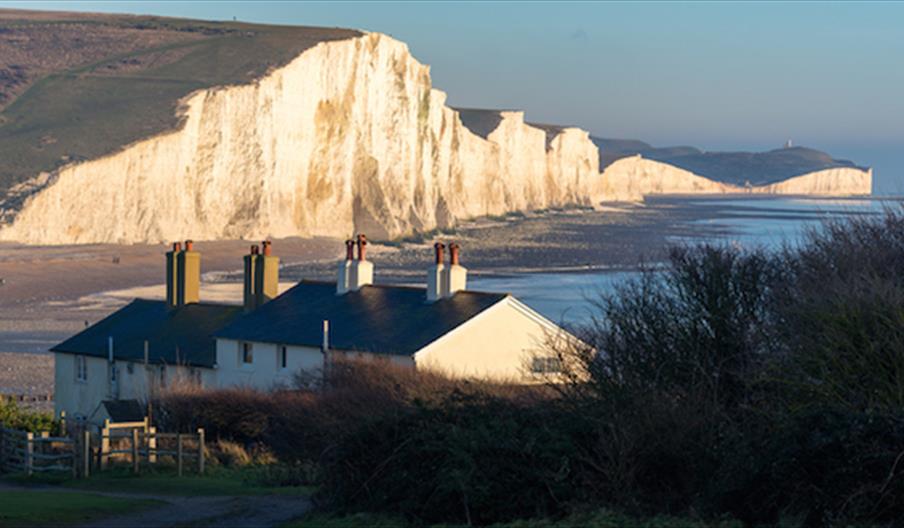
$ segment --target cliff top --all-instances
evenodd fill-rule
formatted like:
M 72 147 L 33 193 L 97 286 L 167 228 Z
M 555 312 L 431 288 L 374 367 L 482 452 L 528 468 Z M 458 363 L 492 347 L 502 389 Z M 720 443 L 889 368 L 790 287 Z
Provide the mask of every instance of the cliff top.
M 716 181 L 739 185 L 747 184 L 762 185 L 773 183 L 811 172 L 833 168 L 845 167 L 867 170 L 848 160 L 834 158 L 825 152 L 805 147 L 782 148 L 764 152 L 705 152 L 693 146 L 679 146 L 658 148 L 639 140 L 590 137 L 600 150 L 600 170 L 619 159 L 639 154 L 645 158 L 670 164 Z
M 52 170 L 71 161 L 101 157 L 135 141 L 178 127 L 177 106 L 180 99 L 196 90 L 214 86 L 248 83 L 287 63 L 320 42 L 353 38 L 362 33 L 346 29 L 202 21 L 146 16 L 29 11 L 0 9 L 0 192 L 43 171 Z

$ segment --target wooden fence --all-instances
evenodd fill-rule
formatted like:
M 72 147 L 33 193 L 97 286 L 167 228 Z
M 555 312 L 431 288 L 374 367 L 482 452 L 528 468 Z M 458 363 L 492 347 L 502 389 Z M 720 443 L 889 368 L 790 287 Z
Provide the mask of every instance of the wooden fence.
M 88 430 L 72 431 L 73 436 L 52 437 L 46 432 L 36 434 L 0 426 L 0 472 L 18 472 L 32 475 L 37 472 L 71 472 L 73 476 L 85 478 L 95 471 L 103 471 L 113 466 L 128 464 L 134 473 L 140 473 L 142 465 L 174 465 L 180 477 L 188 469 L 193 469 L 202 475 L 205 470 L 205 434 L 203 429 L 198 429 L 196 433 L 160 433 L 146 421 L 139 422 L 110 424 L 106 422 L 100 432 L 95 434 Z
M 75 441 L 68 437 L 53 437 L 47 432 L 42 432 L 37 434 L 8 428 L 0 426 L 0 470 L 8 472 L 20 472 L 31 475 L 37 472 L 72 472 L 75 476 L 77 452 Z
M 172 462 L 176 466 L 177 474 L 181 476 L 189 464 L 195 467 L 200 475 L 205 472 L 205 433 L 203 428 L 197 429 L 196 433 L 166 433 L 158 432 L 155 427 L 149 427 L 146 420 L 142 422 L 122 423 L 113 424 L 107 421 L 98 436 L 99 445 L 96 451 L 96 468 L 103 470 L 112 464 L 126 461 L 131 465 L 133 472 L 139 473 L 142 463 L 152 465 Z M 86 464 L 82 471 L 87 474 L 90 470 Z M 90 438 L 86 436 L 87 445 L 90 445 Z M 90 456 L 87 450 L 85 456 Z

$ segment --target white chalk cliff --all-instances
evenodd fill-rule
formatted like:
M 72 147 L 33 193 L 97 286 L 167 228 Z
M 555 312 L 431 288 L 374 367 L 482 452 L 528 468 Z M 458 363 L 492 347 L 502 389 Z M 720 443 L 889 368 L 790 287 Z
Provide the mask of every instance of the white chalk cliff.
M 30 243 L 156 242 L 191 237 L 196 239 L 249 238 L 322 235 L 347 236 L 358 230 L 378 239 L 455 224 L 457 219 L 553 206 L 592 205 L 611 200 L 637 200 L 650 193 L 741 192 L 745 190 L 708 180 L 667 164 L 636 157 L 619 160 L 599 173 L 598 151 L 586 132 L 575 128 L 543 129 L 525 123 L 523 112 L 499 112 L 485 129 L 476 133 L 463 123 L 460 112 L 445 105 L 446 94 L 432 88 L 428 67 L 414 60 L 404 43 L 373 32 L 353 39 L 320 43 L 253 84 L 201 90 L 183 99 L 181 128 L 130 145 L 106 157 L 67 165 L 51 174 L 40 174 L 0 200 L 0 238 Z M 840 194 L 869 194 L 871 173 L 852 169 L 832 169 L 769 186 L 756 192 Z

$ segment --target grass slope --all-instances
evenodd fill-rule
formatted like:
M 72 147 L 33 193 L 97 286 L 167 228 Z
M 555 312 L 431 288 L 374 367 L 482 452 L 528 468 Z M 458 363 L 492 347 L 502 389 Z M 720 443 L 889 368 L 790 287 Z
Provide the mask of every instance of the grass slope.
M 287 63 L 303 51 L 321 42 L 356 37 L 359 32 L 342 29 L 259 25 L 234 22 L 207 22 L 167 18 L 96 15 L 90 18 L 78 15 L 79 27 L 99 26 L 95 48 L 75 50 L 78 39 L 42 49 L 43 56 L 35 55 L 34 64 L 12 65 L 42 72 L 41 65 L 66 63 L 66 67 L 48 72 L 33 82 L 0 112 L 0 192 L 43 171 L 50 171 L 73 160 L 97 158 L 116 151 L 129 143 L 178 127 L 176 112 L 179 99 L 198 89 L 215 86 L 248 83 Z M 0 12 L 0 40 L 7 33 L 21 40 L 20 46 L 26 46 L 29 39 L 55 31 L 73 21 L 74 14 L 59 13 L 59 19 L 49 18 L 48 14 L 32 15 L 27 12 Z M 56 59 L 53 54 L 90 54 L 104 56 L 88 64 L 73 65 Z M 130 41 L 143 36 L 142 32 L 154 32 L 155 38 L 147 38 L 148 47 L 122 53 Z

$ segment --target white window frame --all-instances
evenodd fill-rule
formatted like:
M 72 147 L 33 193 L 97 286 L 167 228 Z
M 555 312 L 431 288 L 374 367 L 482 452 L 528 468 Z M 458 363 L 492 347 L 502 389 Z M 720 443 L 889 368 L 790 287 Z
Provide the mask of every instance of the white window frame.
M 87 383 L 87 374 L 88 376 L 87 367 L 87 356 L 83 355 L 75 355 L 75 378 L 77 382 Z
M 536 375 L 541 375 L 558 374 L 562 373 L 563 369 L 561 358 L 554 356 L 536 356 L 532 358 L 531 368 L 531 372 Z
M 240 367 L 249 368 L 253 366 L 254 362 L 254 347 L 252 342 L 239 342 L 238 357 L 238 362 Z

